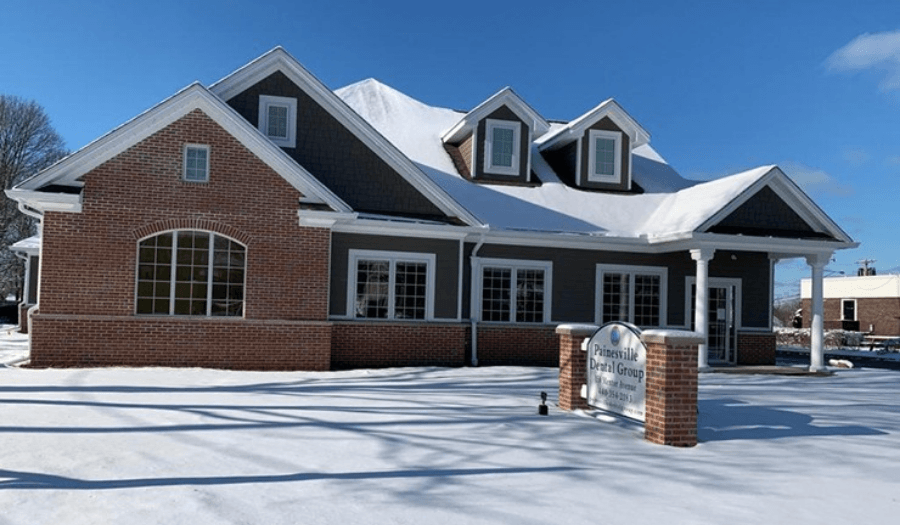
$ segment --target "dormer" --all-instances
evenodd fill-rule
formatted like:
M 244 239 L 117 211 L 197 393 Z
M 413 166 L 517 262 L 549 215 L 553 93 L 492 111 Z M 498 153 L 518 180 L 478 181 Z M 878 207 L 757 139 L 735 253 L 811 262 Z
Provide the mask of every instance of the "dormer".
M 454 126 L 440 137 L 461 174 L 466 178 L 481 182 L 524 184 L 532 183 L 531 168 L 531 143 L 549 130 L 549 123 L 520 98 L 513 90 L 507 87 L 497 93 L 468 113 Z
M 632 191 L 632 153 L 633 149 L 649 142 L 649 135 L 614 99 L 608 99 L 588 112 L 557 130 L 542 141 L 538 149 L 561 179 L 574 187 L 597 190 L 618 191 Z

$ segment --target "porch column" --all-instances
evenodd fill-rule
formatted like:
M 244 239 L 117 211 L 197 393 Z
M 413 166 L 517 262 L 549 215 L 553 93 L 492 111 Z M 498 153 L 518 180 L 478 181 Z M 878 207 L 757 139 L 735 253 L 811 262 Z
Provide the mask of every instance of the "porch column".
M 708 362 L 708 309 L 709 305 L 708 296 L 708 262 L 713 258 L 715 250 L 711 248 L 702 248 L 690 250 L 692 259 L 696 261 L 695 329 L 694 330 L 702 336 L 702 342 L 698 346 L 698 371 L 710 371 Z
M 823 283 L 824 269 L 831 257 L 831 253 L 806 256 L 807 263 L 811 266 L 811 307 L 810 340 L 811 344 L 810 353 L 810 372 L 824 371 L 824 312 Z

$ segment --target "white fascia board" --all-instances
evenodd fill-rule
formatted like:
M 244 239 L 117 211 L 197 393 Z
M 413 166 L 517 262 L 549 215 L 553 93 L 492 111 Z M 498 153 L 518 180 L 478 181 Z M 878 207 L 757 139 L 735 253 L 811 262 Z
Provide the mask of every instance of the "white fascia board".
M 585 131 L 589 127 L 603 118 L 609 116 L 629 137 L 631 150 L 650 142 L 650 134 L 641 127 L 639 123 L 628 114 L 614 99 L 610 98 L 605 101 L 560 129 L 550 137 L 546 138 L 539 146 L 540 151 L 550 150 L 579 138 Z
M 651 245 L 659 247 L 663 251 L 677 251 L 702 248 L 710 248 L 718 250 L 765 252 L 775 254 L 780 258 L 802 257 L 814 255 L 829 255 L 838 250 L 855 248 L 859 246 L 858 242 L 844 242 L 831 240 L 799 239 L 718 234 L 710 233 L 682 232 L 658 236 L 654 236 L 647 239 Z
M 217 96 L 226 101 L 277 71 L 283 73 L 317 103 L 351 132 L 408 182 L 440 209 L 449 216 L 458 218 L 470 225 L 480 225 L 480 221 L 463 206 L 432 181 L 416 165 L 326 86 L 281 47 L 277 47 L 212 85 L 209 89 Z
M 358 218 L 352 221 L 335 223 L 332 228 L 332 232 L 371 235 L 422 238 L 452 240 L 460 240 L 465 238 L 473 231 L 482 231 L 481 229 L 463 226 L 440 225 L 404 222 L 398 222 Z
M 81 194 L 52 193 L 35 191 L 15 188 L 15 189 L 5 190 L 5 194 L 11 199 L 17 202 L 41 213 L 50 212 L 81 213 L 82 209 L 82 198 Z
M 502 106 L 506 106 L 524 122 L 528 125 L 532 132 L 532 140 L 545 134 L 550 129 L 550 124 L 538 113 L 509 87 L 505 87 L 469 112 L 452 128 L 441 135 L 441 140 L 445 143 L 459 141 L 476 126 L 479 121 L 483 119 Z
M 195 109 L 199 109 L 229 133 L 304 195 L 304 201 L 309 202 L 312 196 L 315 202 L 326 204 L 336 210 L 347 212 L 352 211 L 350 207 L 273 143 L 230 107 L 198 83 L 194 83 L 176 94 L 91 143 L 62 161 L 20 184 L 17 188 L 33 190 L 50 183 L 72 186 L 83 186 L 77 179 L 131 147 L 181 118 Z
M 845 232 L 811 199 L 786 175 L 776 166 L 772 166 L 770 170 L 743 191 L 729 203 L 709 218 L 697 228 L 697 232 L 703 232 L 714 226 L 727 217 L 760 191 L 763 187 L 768 186 L 802 219 L 814 229 L 818 231 L 827 233 L 843 243 L 853 243 L 852 238 Z

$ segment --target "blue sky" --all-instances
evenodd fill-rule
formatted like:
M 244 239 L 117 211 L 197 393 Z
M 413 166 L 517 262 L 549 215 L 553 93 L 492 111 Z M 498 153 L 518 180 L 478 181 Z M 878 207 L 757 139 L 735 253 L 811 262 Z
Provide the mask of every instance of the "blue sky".
M 79 148 L 196 80 L 208 85 L 279 44 L 333 89 L 371 76 L 431 105 L 468 110 L 508 84 L 548 119 L 572 119 L 612 95 L 651 133 L 651 145 L 687 178 L 710 179 L 759 165 L 777 164 L 861 245 L 860 249 L 837 252 L 828 272 L 855 274 L 858 259 L 871 258 L 880 272 L 900 267 L 900 243 L 896 243 L 900 166 L 900 1 L 663 1 L 623 2 L 576 0 L 554 2 L 461 0 L 450 2 L 402 1 L 227 1 L 81 2 L 5 0 L 0 14 L 6 21 L 0 35 L 0 92 L 33 99 L 43 106 L 71 150 Z M 798 292 L 800 278 L 809 275 L 804 260 L 792 260 L 778 265 L 776 296 Z

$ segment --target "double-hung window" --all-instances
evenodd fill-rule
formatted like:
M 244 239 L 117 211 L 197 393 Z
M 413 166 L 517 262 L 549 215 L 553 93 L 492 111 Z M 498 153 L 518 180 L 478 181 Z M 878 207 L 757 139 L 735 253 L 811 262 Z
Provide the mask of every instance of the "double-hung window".
M 487 119 L 485 126 L 486 133 L 484 167 L 485 172 L 495 174 L 510 175 L 517 176 L 520 171 L 520 145 L 521 123 L 514 121 L 507 121 L 491 119 Z
M 497 259 L 479 259 L 477 276 L 480 286 L 480 317 L 482 321 L 493 322 L 542 323 L 550 322 L 551 283 L 552 263 L 540 261 L 506 260 Z
M 348 299 L 348 314 L 353 317 L 367 319 L 421 320 L 431 319 L 433 315 L 435 254 L 381 251 L 350 250 L 349 258 Z
M 663 267 L 597 265 L 597 322 L 602 324 L 613 321 L 625 321 L 641 327 L 653 327 L 662 326 L 666 321 L 667 270 Z
M 246 248 L 235 240 L 206 231 L 178 230 L 161 233 L 139 241 L 138 248 L 136 307 L 136 314 L 199 316 L 243 316 L 246 258 Z
M 259 98 L 259 112 L 258 121 L 259 129 L 271 140 L 279 146 L 293 148 L 296 144 L 297 110 L 297 98 L 262 95 Z
M 588 180 L 594 182 L 613 182 L 617 183 L 621 181 L 622 136 L 620 132 L 601 130 L 589 130 L 589 159 Z
M 183 157 L 183 180 L 193 182 L 207 182 L 209 179 L 209 155 L 210 149 L 208 145 L 190 144 L 186 144 L 184 148 Z

